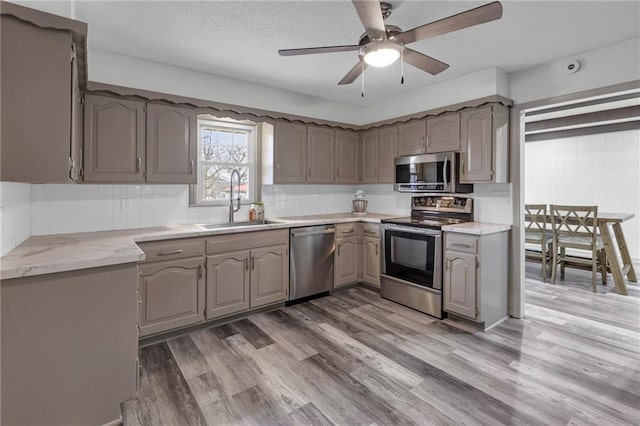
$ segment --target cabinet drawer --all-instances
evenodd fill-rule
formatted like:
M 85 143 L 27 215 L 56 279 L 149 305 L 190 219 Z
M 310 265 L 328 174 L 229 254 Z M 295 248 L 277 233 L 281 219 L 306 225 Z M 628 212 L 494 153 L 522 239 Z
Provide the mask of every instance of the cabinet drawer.
M 200 239 L 183 239 L 179 240 L 172 240 L 137 244 L 144 251 L 146 259 L 140 263 L 145 263 L 154 261 L 167 260 L 190 257 L 202 256 L 204 253 L 204 240 Z
M 263 247 L 273 245 L 286 244 L 288 247 L 289 237 L 289 229 L 281 229 L 283 230 L 264 231 L 241 233 L 221 235 L 206 239 L 206 254 L 212 254 L 225 253 L 225 252 Z
M 358 228 L 359 222 L 353 222 L 351 223 L 346 223 L 336 224 L 336 238 L 341 237 L 355 236 L 358 232 Z
M 366 236 L 371 237 L 380 237 L 379 224 L 363 223 L 361 224 L 362 228 L 362 235 L 366 237 Z
M 452 233 L 447 232 L 446 235 L 446 249 L 470 253 L 474 253 L 474 254 L 478 252 L 478 238 L 471 236 L 462 234 Z

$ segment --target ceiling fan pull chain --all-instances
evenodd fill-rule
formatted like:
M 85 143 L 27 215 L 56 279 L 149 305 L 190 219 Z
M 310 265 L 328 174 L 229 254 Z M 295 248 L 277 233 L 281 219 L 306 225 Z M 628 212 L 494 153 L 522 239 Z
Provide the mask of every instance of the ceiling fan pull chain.
M 361 85 L 362 83 L 361 90 L 361 97 L 363 98 L 365 97 L 364 90 L 364 82 L 366 66 L 364 61 L 362 61 L 362 74 Z
M 404 44 L 401 44 L 401 48 L 400 52 L 401 58 L 400 57 L 401 75 L 401 84 L 404 84 L 404 58 L 403 60 L 404 54 Z

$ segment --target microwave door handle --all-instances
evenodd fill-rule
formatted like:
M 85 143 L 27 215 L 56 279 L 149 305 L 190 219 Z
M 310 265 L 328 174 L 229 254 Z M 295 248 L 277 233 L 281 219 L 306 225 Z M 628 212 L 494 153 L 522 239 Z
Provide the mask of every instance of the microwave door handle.
M 448 181 L 447 177 L 449 162 L 449 157 L 448 155 L 445 159 L 443 167 L 443 171 L 444 189 L 446 190 L 448 186 Z

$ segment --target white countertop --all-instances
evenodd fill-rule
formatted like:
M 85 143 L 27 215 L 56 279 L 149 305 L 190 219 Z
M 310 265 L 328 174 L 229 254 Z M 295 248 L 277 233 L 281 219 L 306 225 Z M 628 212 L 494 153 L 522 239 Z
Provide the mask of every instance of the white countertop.
M 355 222 L 363 222 L 380 223 L 381 219 L 398 216 L 372 213 L 364 215 L 356 215 L 349 213 L 332 214 L 269 219 L 281 222 L 263 225 L 242 226 L 209 230 L 203 230 L 193 225 L 182 225 L 148 228 L 82 233 L 64 234 L 31 237 L 0 259 L 0 279 L 7 279 L 121 264 L 137 262 L 144 259 L 144 252 L 135 244 L 141 242 L 248 232 L 325 224 Z
M 480 222 L 468 222 L 454 225 L 447 225 L 442 227 L 442 231 L 461 233 L 473 235 L 486 235 L 509 231 L 512 227 L 511 225 Z

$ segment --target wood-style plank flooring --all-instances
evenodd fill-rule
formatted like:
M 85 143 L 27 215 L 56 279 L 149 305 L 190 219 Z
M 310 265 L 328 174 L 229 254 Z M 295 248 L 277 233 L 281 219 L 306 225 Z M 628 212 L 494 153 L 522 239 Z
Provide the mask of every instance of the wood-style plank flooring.
M 640 291 L 637 284 L 630 284 L 630 296 L 619 296 L 601 285 L 598 294 L 591 293 L 590 272 L 567 270 L 567 280 L 553 286 L 538 281 L 539 264 L 527 265 L 526 320 L 509 319 L 486 333 L 473 332 L 448 320 L 438 321 L 379 297 L 378 293 L 362 288 L 353 288 L 336 295 L 258 315 L 226 325 L 197 331 L 140 350 L 142 373 L 138 398 L 124 403 L 124 425 L 319 424 L 460 424 L 595 425 L 640 424 Z

